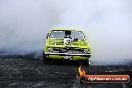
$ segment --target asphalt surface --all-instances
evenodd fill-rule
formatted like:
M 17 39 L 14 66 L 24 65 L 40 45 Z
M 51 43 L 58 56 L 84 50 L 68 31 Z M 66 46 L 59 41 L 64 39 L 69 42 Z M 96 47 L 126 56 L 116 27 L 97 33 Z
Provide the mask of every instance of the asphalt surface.
M 107 84 L 103 83 L 99 84 L 89 84 L 79 85 L 76 80 L 76 77 L 77 69 L 79 65 L 74 62 L 65 61 L 61 62 L 51 63 L 53 64 L 44 65 L 42 59 L 16 58 L 11 58 L 7 57 L 9 58 L 0 58 L 0 88 L 132 88 L 132 82 L 131 82 L 128 84 Z M 94 65 L 87 67 L 88 66 L 84 66 L 85 71 L 86 69 L 87 74 L 129 74 L 131 77 L 132 73 L 132 66 L 115 65 L 101 66 Z

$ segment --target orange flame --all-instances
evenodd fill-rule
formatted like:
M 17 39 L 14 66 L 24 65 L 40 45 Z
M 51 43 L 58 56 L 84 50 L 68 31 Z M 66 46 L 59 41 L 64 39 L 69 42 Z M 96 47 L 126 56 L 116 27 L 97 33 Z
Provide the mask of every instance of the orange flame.
M 82 66 L 79 66 L 78 71 L 80 76 L 84 76 L 86 73 L 84 69 L 83 70 Z

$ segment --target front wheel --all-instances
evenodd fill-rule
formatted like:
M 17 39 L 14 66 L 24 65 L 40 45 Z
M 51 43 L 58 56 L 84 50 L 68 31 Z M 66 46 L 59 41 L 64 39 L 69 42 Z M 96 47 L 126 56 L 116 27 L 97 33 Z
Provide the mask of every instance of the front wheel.
M 85 60 L 83 60 L 82 63 L 84 66 L 89 66 L 91 64 L 91 60 L 89 59 Z
M 45 54 L 43 50 L 43 62 L 44 64 L 48 64 L 49 60 L 47 59 Z

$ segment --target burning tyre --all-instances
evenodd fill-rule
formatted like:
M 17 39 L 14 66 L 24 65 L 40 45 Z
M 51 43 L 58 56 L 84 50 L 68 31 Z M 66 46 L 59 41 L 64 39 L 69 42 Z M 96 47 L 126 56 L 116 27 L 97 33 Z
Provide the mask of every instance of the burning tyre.
M 44 63 L 47 63 L 48 60 L 48 63 L 50 59 L 54 59 L 58 60 L 61 59 L 68 60 L 72 60 L 81 61 L 84 65 L 88 65 L 90 64 L 91 50 L 89 43 L 87 41 L 85 34 L 81 31 L 76 29 L 68 28 L 53 28 L 52 30 L 51 28 L 51 32 L 50 30 L 46 37 L 46 41 L 45 48 L 43 50 L 43 59 Z

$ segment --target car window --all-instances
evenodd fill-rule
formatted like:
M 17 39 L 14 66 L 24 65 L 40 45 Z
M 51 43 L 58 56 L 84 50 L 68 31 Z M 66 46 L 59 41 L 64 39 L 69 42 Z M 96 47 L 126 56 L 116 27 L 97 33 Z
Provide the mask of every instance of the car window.
M 50 35 L 50 38 L 64 38 L 65 34 L 65 31 L 52 31 Z
M 55 30 L 51 32 L 50 37 L 50 38 L 63 39 L 64 38 L 66 33 L 65 33 L 67 30 L 61 30 L 63 31 L 57 30 Z M 84 38 L 84 36 L 82 32 L 80 31 L 71 31 L 70 37 L 73 39 L 76 38 L 79 40 L 83 40 Z M 68 31 L 69 31 L 70 30 L 68 30 Z
M 74 38 L 72 39 L 77 38 L 79 40 L 83 40 L 84 38 L 84 36 L 82 32 L 80 31 L 72 31 L 71 34 L 71 38 Z

